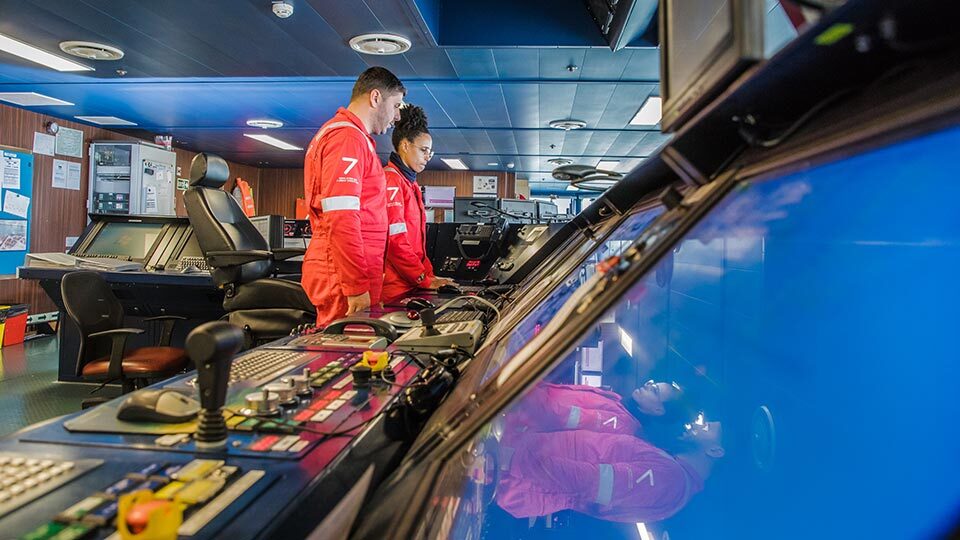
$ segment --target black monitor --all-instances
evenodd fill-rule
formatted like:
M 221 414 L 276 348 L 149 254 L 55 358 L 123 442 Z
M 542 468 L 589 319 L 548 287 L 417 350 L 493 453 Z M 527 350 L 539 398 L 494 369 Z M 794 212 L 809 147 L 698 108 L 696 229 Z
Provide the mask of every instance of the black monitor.
M 96 235 L 85 248 L 83 255 L 94 257 L 98 256 L 127 257 L 133 260 L 143 260 L 150 251 L 164 227 L 164 223 L 150 222 L 110 221 L 105 223 Z
M 500 202 L 501 215 L 505 218 L 507 222 L 518 223 L 533 223 L 537 219 L 536 205 L 536 201 L 513 199 L 502 199 Z
M 475 223 L 492 222 L 496 220 L 500 217 L 499 210 L 499 200 L 495 198 L 463 197 L 456 197 L 454 203 L 454 223 Z
M 271 249 L 284 247 L 284 220 L 283 216 L 275 215 L 258 216 L 250 217 L 250 220 L 262 235 Z
M 749 66 L 763 57 L 764 0 L 662 0 L 660 9 L 662 128 L 664 132 L 674 131 L 706 105 Z

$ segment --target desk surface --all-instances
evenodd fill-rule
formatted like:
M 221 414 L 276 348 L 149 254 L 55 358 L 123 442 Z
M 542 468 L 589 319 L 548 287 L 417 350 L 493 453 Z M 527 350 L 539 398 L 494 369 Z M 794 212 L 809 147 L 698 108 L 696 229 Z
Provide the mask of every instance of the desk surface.
M 98 271 L 107 282 L 116 283 L 170 284 L 200 287 L 214 287 L 213 281 L 209 273 L 150 272 L 110 272 Z M 41 280 L 59 280 L 69 272 L 88 269 L 57 267 L 48 267 L 35 266 L 31 267 L 18 267 L 17 276 L 22 279 Z

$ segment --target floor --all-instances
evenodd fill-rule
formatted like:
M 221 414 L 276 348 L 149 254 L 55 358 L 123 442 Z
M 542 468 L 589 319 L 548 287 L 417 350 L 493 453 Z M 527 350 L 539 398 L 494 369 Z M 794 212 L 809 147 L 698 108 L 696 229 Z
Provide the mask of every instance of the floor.
M 80 410 L 82 401 L 90 397 L 96 386 L 83 384 L 57 382 L 58 358 L 58 343 L 55 336 L 47 336 L 28 341 L 24 344 L 4 347 L 0 351 L 0 437 L 34 423 Z M 105 388 L 94 395 L 110 397 L 116 396 L 120 390 L 113 388 Z

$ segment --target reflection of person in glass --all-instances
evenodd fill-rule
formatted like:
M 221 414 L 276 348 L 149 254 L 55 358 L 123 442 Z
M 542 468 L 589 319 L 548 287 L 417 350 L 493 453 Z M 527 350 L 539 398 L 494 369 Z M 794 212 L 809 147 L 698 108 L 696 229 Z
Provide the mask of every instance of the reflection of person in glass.
M 643 417 L 664 415 L 669 403 L 683 394 L 676 384 L 651 382 L 633 392 L 631 407 L 625 406 L 618 394 L 588 386 L 542 383 L 506 416 L 499 454 L 499 475 L 496 499 L 499 506 L 517 518 L 541 516 L 564 510 L 572 510 L 601 519 L 626 522 L 655 521 L 667 518 L 681 509 L 693 495 L 701 491 L 715 460 L 723 455 L 720 423 L 704 421 L 702 415 L 687 426 L 680 451 L 670 454 L 644 438 Z M 641 414 L 631 414 L 631 408 Z

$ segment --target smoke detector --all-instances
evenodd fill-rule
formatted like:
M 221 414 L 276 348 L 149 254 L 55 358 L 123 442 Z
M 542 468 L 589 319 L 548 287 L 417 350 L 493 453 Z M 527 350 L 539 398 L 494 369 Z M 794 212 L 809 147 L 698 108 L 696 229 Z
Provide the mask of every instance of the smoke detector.
M 93 42 L 81 41 L 64 41 L 59 44 L 59 48 L 64 52 L 73 56 L 91 60 L 104 61 L 114 61 L 123 58 L 124 53 L 121 49 L 107 45 Z
M 390 55 L 401 54 L 407 51 L 411 48 L 411 41 L 405 37 L 389 34 L 364 34 L 352 38 L 349 42 L 350 47 L 354 50 L 363 54 L 380 55 Z
M 568 165 L 574 162 L 570 159 L 566 158 L 553 158 L 546 161 L 549 163 L 558 166 Z
M 251 119 L 246 122 L 247 125 L 251 127 L 256 127 L 264 129 L 280 128 L 284 125 L 281 121 L 265 119 Z
M 565 120 L 555 120 L 550 122 L 549 125 L 551 128 L 563 130 L 567 131 L 584 128 L 587 124 L 585 122 L 578 120 L 567 119 Z
M 283 0 L 274 0 L 272 3 L 272 12 L 279 18 L 284 19 L 289 17 L 293 14 L 294 10 L 293 5 Z

